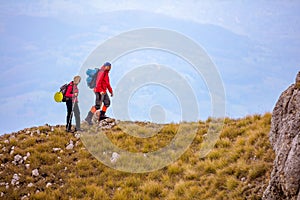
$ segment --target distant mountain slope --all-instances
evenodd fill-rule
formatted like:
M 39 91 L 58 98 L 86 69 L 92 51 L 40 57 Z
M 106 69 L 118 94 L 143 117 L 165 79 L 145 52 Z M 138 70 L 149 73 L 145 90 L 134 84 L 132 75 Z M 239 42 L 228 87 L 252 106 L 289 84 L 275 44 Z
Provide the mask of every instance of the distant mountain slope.
M 274 158 L 274 154 L 270 146 L 268 135 L 270 128 L 271 114 L 248 116 L 241 119 L 226 119 L 220 138 L 217 142 L 215 147 L 203 160 L 194 152 L 198 151 L 208 129 L 209 119 L 205 122 L 199 122 L 200 129 L 190 148 L 174 163 L 162 169 L 149 173 L 136 174 L 121 172 L 107 167 L 93 157 L 81 142 L 79 134 L 66 133 L 63 126 L 52 127 L 47 125 L 25 129 L 16 133 L 7 134 L 0 137 L 0 193 L 1 199 L 118 199 L 209 199 L 261 199 L 263 192 L 267 187 Z M 138 151 L 147 152 L 155 150 L 167 144 L 175 135 L 178 124 L 170 124 L 164 126 L 158 134 L 149 139 L 140 139 L 126 134 L 117 126 L 106 131 L 107 136 L 117 145 L 121 148 L 135 152 Z

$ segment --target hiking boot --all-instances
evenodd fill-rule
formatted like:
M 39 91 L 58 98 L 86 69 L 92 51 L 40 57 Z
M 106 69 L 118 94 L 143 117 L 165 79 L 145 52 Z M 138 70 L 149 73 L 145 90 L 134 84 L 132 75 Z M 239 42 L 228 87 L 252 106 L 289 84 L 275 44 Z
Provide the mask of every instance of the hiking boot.
M 107 118 L 109 118 L 104 114 L 107 112 L 103 111 L 100 111 L 100 114 L 99 121 L 103 120 Z
M 75 128 L 74 132 L 80 132 L 85 131 L 83 129 L 79 128 L 77 128 L 79 129 Z
M 90 125 L 93 125 L 92 120 L 93 114 L 90 110 L 86 118 L 85 117 L 85 121 Z
M 71 126 L 72 125 L 68 124 L 67 123 L 65 131 L 67 132 L 71 132 Z
M 71 129 L 67 129 L 64 131 L 68 132 L 72 132 L 72 130 Z
M 85 118 L 85 122 L 89 125 L 92 126 L 93 125 L 92 121 L 90 121 L 86 119 Z
M 108 118 L 105 114 L 104 116 L 100 116 L 99 121 L 109 118 L 109 116 Z

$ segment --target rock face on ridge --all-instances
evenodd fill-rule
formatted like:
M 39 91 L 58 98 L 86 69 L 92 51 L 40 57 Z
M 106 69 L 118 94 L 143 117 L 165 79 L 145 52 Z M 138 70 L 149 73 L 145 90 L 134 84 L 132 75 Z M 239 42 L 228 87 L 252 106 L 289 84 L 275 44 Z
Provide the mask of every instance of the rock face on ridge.
M 300 72 L 298 72 L 296 79 L 296 83 L 291 85 L 289 88 L 282 93 L 273 111 L 271 123 L 270 141 L 276 155 L 270 181 L 268 186 L 264 193 L 263 198 L 265 200 L 300 200 L 300 124 Z

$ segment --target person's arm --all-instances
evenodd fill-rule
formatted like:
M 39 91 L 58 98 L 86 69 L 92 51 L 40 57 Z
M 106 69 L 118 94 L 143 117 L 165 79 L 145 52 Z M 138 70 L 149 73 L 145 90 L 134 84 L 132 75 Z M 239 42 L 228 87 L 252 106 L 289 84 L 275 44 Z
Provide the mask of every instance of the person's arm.
M 73 92 L 73 97 L 77 97 L 78 95 L 78 91 L 79 93 L 77 85 L 73 85 L 73 90 L 72 94 Z
M 105 74 L 104 71 L 103 72 L 102 70 L 98 72 L 97 76 L 96 87 L 95 87 L 98 92 L 101 91 L 105 91 L 105 87 L 104 89 L 102 83 L 103 83 L 104 75 Z
M 107 88 L 111 95 L 112 97 L 113 95 L 113 91 L 110 84 L 109 77 L 108 75 L 107 78 Z
M 71 84 L 70 83 L 67 87 L 66 93 L 65 96 L 69 98 L 73 98 L 73 88 Z

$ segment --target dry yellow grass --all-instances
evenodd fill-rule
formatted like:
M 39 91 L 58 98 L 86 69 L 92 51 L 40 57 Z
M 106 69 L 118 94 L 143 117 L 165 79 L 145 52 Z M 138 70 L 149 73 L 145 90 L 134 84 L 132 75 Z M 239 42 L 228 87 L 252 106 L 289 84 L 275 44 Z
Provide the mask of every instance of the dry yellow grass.
M 117 200 L 128 199 L 138 200 L 167 199 L 260 199 L 267 185 L 272 167 L 274 155 L 269 143 L 268 135 L 270 128 L 271 114 L 262 115 L 247 116 L 241 119 L 226 119 L 221 135 L 212 151 L 205 158 L 199 158 L 198 152 L 207 132 L 210 120 L 198 123 L 200 128 L 189 149 L 175 162 L 157 171 L 139 174 L 128 173 L 114 170 L 104 165 L 93 157 L 86 149 L 80 139 L 75 138 L 73 134 L 64 132 L 64 127 L 56 127 L 52 133 L 49 126 L 38 127 L 24 130 L 14 134 L 0 136 L 0 189 L 1 199 L 20 199 L 25 196 L 29 199 L 113 199 Z M 179 124 L 171 124 L 160 127 L 159 133 L 149 138 L 138 138 L 124 133 L 121 128 L 115 127 L 105 133 L 114 144 L 125 150 L 133 152 L 144 152 L 155 151 L 167 145 L 176 134 Z M 12 163 L 15 155 L 25 156 L 29 151 L 30 155 L 24 163 L 16 165 Z M 12 185 L 11 181 L 14 174 L 19 174 L 20 179 L 18 185 Z M 140 127 L 135 134 L 150 134 L 143 129 L 144 124 L 140 123 Z M 74 143 L 74 148 L 68 151 L 66 147 L 71 139 Z M 32 170 L 38 168 L 40 176 L 32 177 Z M 128 130 L 132 130 L 128 121 Z M 53 148 L 62 148 L 54 152 Z M 24 164 L 30 164 L 28 170 Z M 14 145 L 13 153 L 10 152 Z M 32 182 L 32 187 L 27 186 Z

